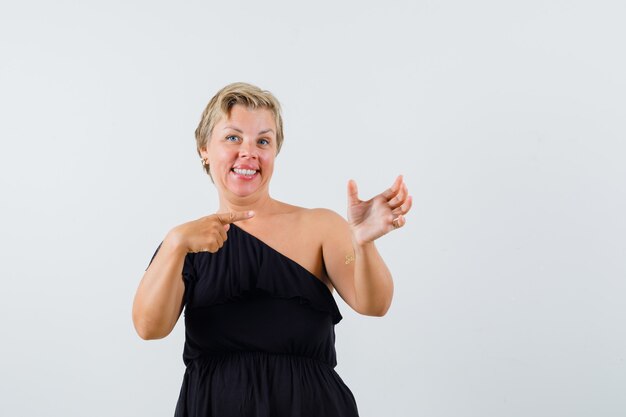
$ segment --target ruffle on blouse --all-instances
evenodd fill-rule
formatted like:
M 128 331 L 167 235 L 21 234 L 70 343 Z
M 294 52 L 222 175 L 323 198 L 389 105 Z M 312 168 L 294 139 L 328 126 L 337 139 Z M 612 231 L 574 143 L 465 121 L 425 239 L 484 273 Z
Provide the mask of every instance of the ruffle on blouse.
M 342 318 L 332 293 L 326 285 L 304 267 L 269 246 L 259 239 L 231 223 L 226 242 L 222 248 L 215 253 L 204 252 L 186 255 L 183 277 L 186 287 L 185 291 L 186 313 L 198 309 L 218 304 L 232 302 L 244 299 L 255 292 L 262 291 L 272 297 L 296 300 L 301 304 L 330 315 L 334 324 L 338 323 Z

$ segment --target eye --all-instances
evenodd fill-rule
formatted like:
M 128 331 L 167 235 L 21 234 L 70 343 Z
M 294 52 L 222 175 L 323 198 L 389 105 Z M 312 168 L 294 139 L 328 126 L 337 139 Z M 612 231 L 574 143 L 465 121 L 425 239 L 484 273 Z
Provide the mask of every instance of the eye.
M 239 140 L 239 137 L 238 137 L 234 135 L 230 135 L 225 138 L 225 140 L 228 142 L 234 142 Z
M 263 138 L 258 141 L 259 144 L 264 145 L 269 145 L 269 141 L 267 139 Z

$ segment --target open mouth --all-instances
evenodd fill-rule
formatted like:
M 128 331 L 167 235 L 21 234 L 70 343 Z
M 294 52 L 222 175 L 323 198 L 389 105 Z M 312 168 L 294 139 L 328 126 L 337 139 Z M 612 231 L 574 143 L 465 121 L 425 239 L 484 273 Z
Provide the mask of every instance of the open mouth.
M 254 177 L 257 173 L 258 172 L 257 170 L 247 169 L 234 168 L 230 170 L 235 173 L 238 176 L 245 178 L 250 178 Z

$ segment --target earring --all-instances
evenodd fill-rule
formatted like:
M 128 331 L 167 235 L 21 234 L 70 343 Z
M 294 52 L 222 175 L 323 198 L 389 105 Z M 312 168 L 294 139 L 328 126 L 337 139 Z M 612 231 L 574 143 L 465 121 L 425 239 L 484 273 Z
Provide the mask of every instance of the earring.
M 203 158 L 201 158 L 203 167 L 207 172 L 209 169 L 209 164 L 207 159 Z

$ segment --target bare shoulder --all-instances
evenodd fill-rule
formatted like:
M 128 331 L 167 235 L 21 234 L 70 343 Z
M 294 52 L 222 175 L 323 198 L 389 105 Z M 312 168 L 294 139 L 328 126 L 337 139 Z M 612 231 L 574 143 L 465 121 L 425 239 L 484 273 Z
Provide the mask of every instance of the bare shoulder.
M 339 224 L 347 224 L 346 220 L 340 215 L 334 211 L 326 208 L 307 208 L 289 204 L 284 202 L 277 201 L 280 208 L 278 214 L 293 216 L 295 221 L 301 220 L 303 224 L 310 225 L 314 227 L 335 226 Z
M 308 241 L 316 245 L 321 245 L 325 242 L 338 236 L 344 236 L 350 230 L 347 221 L 340 215 L 334 211 L 326 208 L 306 208 L 288 204 L 283 202 L 279 202 L 279 209 L 274 219 L 284 225 L 289 224 L 292 231 L 297 230 L 299 236 L 308 236 Z
M 302 214 L 308 229 L 313 233 L 319 236 L 323 241 L 334 235 L 343 234 L 348 228 L 348 222 L 340 215 L 332 210 L 324 208 L 313 208 L 311 209 L 306 209 Z
M 305 209 L 306 211 L 305 215 L 306 215 L 308 221 L 318 226 L 333 225 L 341 224 L 342 223 L 346 223 L 346 220 L 340 215 L 334 211 L 326 208 L 312 208 L 310 209 Z

